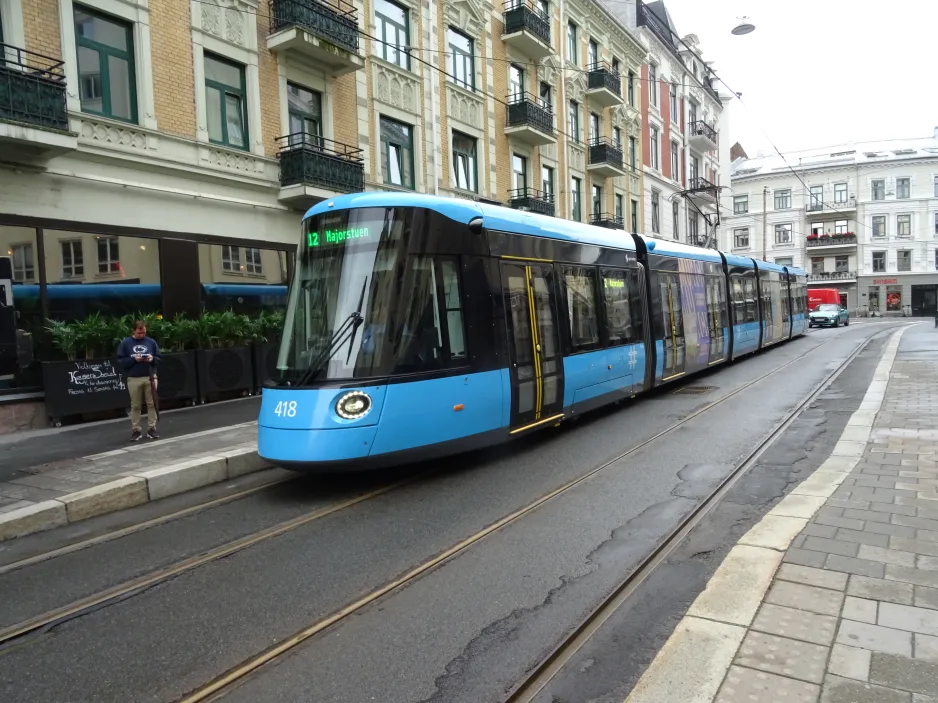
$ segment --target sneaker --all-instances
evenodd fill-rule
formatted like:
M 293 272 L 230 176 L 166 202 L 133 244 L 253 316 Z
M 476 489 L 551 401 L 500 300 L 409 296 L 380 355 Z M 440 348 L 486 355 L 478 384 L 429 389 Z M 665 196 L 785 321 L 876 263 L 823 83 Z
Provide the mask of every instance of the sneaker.
M 142 432 L 138 430 L 134 430 L 132 434 L 130 441 L 133 442 L 139 441 L 142 437 Z
M 159 435 L 155 429 L 149 429 L 147 433 L 148 440 L 149 439 L 154 440 L 159 439 Z

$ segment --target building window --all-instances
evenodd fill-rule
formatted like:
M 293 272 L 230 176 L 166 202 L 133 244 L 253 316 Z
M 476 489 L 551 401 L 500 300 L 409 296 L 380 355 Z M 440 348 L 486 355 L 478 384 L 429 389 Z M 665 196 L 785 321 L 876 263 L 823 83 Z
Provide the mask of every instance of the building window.
M 885 272 L 886 268 L 886 251 L 874 251 L 872 254 L 872 268 L 873 272 Z
M 570 136 L 574 143 L 579 143 L 579 106 L 577 102 L 571 100 L 568 107 L 568 119 L 570 132 Z
M 651 228 L 653 233 L 660 233 L 659 215 L 660 195 L 658 191 L 652 189 L 651 194 Z
M 82 111 L 128 122 L 137 122 L 137 109 L 132 25 L 77 5 L 74 9 L 75 37 L 77 46 L 79 78 L 79 94 Z
M 247 274 L 256 275 L 263 275 L 262 253 L 260 248 L 245 248 L 245 259 L 246 257 L 245 269 Z
M 620 75 L 620 61 L 615 57 L 613 57 L 611 63 L 611 71 L 616 75 Z
M 592 213 L 594 217 L 599 217 L 602 212 L 602 187 L 594 184 L 592 187 Z
M 886 307 L 887 311 L 898 312 L 902 311 L 902 290 L 901 286 L 887 286 L 886 291 Z
M 650 132 L 650 153 L 649 155 L 651 168 L 659 169 L 659 156 L 658 152 L 659 134 L 657 127 L 651 127 Z
M 688 234 L 688 242 L 694 245 L 698 244 L 699 222 L 698 213 L 694 212 L 690 212 L 688 220 L 689 227 Z
M 385 184 L 394 185 L 415 190 L 413 142 L 413 127 L 397 121 L 381 116 L 380 121 L 380 127 L 382 172 Z
M 676 181 L 679 180 L 679 146 L 677 142 L 673 141 L 671 143 L 671 178 Z
M 391 63 L 409 70 L 410 64 L 410 58 L 405 49 L 409 44 L 409 23 L 407 9 L 388 0 L 375 0 L 375 17 L 378 39 L 384 40 L 376 43 L 379 57 Z
M 824 268 L 825 261 L 823 257 L 811 257 L 811 271 L 812 275 L 817 275 L 825 273 L 825 266 Z
M 590 39 L 588 43 L 588 64 L 587 69 L 592 70 L 598 68 L 599 60 L 599 51 L 597 43 L 594 40 Z
M 630 215 L 631 233 L 637 233 L 638 215 L 638 201 L 634 199 L 631 199 L 630 204 Z
M 876 312 L 880 311 L 880 291 L 879 286 L 870 286 L 868 289 L 868 307 L 871 312 Z
M 876 215 L 872 217 L 872 237 L 886 237 L 886 215 Z
M 938 212 L 936 212 L 935 215 L 935 233 L 937 237 L 938 235 Z
M 594 113 L 590 113 L 589 132 L 589 142 L 592 144 L 596 143 L 601 135 L 600 128 L 600 118 L 598 114 Z
M 628 160 L 629 165 L 632 170 L 636 170 L 636 138 L 632 136 L 629 136 L 628 141 Z
M 896 237 L 911 237 L 911 214 L 904 214 L 902 215 L 897 215 L 897 230 Z
M 938 175 L 934 175 L 934 197 L 938 198 Z
M 780 266 L 793 266 L 793 257 L 781 257 L 779 258 L 775 258 L 774 262 Z
M 740 228 L 738 229 L 734 229 L 734 248 L 749 248 L 749 228 Z
M 468 191 L 477 192 L 476 139 L 464 134 L 453 131 L 453 162 L 455 182 L 456 187 Z
M 654 64 L 648 63 L 648 82 L 649 100 L 651 105 L 657 107 L 658 103 L 657 69 L 657 68 Z
M 697 104 L 693 102 L 688 102 L 688 118 L 690 125 L 697 121 Z
M 239 274 L 242 270 L 240 256 L 240 247 L 229 245 L 221 245 L 221 252 L 222 270 Z
M 553 198 L 555 190 L 554 185 L 554 170 L 552 167 L 544 166 L 542 168 L 542 191 L 549 199 Z
M 744 214 L 748 213 L 748 196 L 734 196 L 733 205 L 734 210 L 734 214 Z
M 698 179 L 699 171 L 699 159 L 695 156 L 691 156 L 690 163 L 690 179 L 692 184 L 696 184 Z
M 33 246 L 30 242 L 26 244 L 15 244 L 10 247 L 10 254 L 12 259 L 13 273 L 13 280 L 20 282 L 27 282 L 35 279 L 35 270 Z
M 571 208 L 573 219 L 578 222 L 582 221 L 581 200 L 581 179 L 572 176 L 571 181 Z
M 206 106 L 209 140 L 214 143 L 241 149 L 248 149 L 248 135 L 245 99 L 246 93 L 244 67 L 206 53 L 204 59 Z
M 775 244 L 790 244 L 792 240 L 792 225 L 790 222 L 785 224 L 776 224 L 774 228 L 775 234 Z
M 885 182 L 883 179 L 871 180 L 871 196 L 872 200 L 885 200 Z
M 450 72 L 452 80 L 458 85 L 469 90 L 474 90 L 474 71 L 473 40 L 453 28 L 447 28 L 447 41 L 450 54 Z
M 896 178 L 896 199 L 906 199 L 910 198 L 910 178 Z
M 69 240 L 61 242 L 62 260 L 62 278 L 81 278 L 84 274 L 82 240 Z
M 847 203 L 847 183 L 834 183 L 834 203 Z
M 810 210 L 819 210 L 823 209 L 823 186 L 819 185 L 810 187 Z
M 121 273 L 119 251 L 119 241 L 117 237 L 97 237 L 98 274 Z
M 635 84 L 635 75 L 630 69 L 627 75 L 627 100 L 629 105 L 634 107 L 635 103 L 635 92 L 634 88 Z
M 321 94 L 307 89 L 292 83 L 287 83 L 289 131 L 291 146 L 306 143 L 317 145 L 321 143 L 320 139 L 323 135 L 322 128 L 322 101 Z
M 835 273 L 845 273 L 848 271 L 849 261 L 848 256 L 843 255 L 835 257 Z
M 834 222 L 834 235 L 841 235 L 846 234 L 847 230 L 848 222 L 847 220 L 838 220 Z
M 897 271 L 902 272 L 907 272 L 911 271 L 912 254 L 912 250 L 897 250 Z
M 617 221 L 624 222 L 624 200 L 623 195 L 619 194 L 615 194 L 614 198 L 615 206 L 615 217 Z
M 509 64 L 509 84 L 510 94 L 513 98 L 520 99 L 525 93 L 524 69 L 520 66 L 516 64 Z
M 676 84 L 673 82 L 670 83 L 670 116 L 671 122 L 676 124 L 678 121 L 678 104 L 676 88 Z
M 542 81 L 540 84 L 540 93 L 539 93 L 542 105 L 546 109 L 552 113 L 553 111 L 552 88 L 550 84 Z
M 622 146 L 621 129 L 618 127 L 613 127 L 613 140 L 616 147 L 621 150 Z
M 676 201 L 672 201 L 672 219 L 673 235 L 673 239 L 678 240 L 679 238 L 679 230 L 680 214 L 679 203 Z
M 512 180 L 515 191 L 523 192 L 527 187 L 527 158 L 515 152 L 512 156 Z
M 776 210 L 788 209 L 791 208 L 791 189 L 786 190 L 777 190 L 774 194 L 774 206 Z
M 567 60 L 574 65 L 578 65 L 577 46 L 577 27 L 573 22 L 568 22 L 567 29 Z
M 935 252 L 935 269 L 938 270 L 938 249 L 936 249 Z

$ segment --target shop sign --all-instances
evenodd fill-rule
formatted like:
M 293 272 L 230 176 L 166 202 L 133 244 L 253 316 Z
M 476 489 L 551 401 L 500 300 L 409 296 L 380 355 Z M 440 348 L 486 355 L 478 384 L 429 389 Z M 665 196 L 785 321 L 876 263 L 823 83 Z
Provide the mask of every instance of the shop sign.
M 883 285 L 896 284 L 898 279 L 892 278 L 882 278 L 880 279 L 874 279 L 873 284 L 876 285 Z

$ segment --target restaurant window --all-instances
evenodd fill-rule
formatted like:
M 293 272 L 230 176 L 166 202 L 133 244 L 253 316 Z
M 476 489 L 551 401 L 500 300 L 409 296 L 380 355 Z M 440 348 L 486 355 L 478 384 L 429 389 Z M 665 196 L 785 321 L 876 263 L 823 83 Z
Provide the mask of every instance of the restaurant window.
M 596 269 L 584 267 L 564 267 L 564 278 L 570 334 L 571 348 L 576 352 L 598 348 L 600 342 L 596 301 Z
M 120 250 L 119 239 L 116 237 L 96 237 L 97 243 L 98 274 L 113 274 L 122 273 L 120 258 Z
M 447 41 L 450 54 L 450 72 L 452 80 L 458 85 L 469 90 L 474 90 L 474 73 L 473 40 L 450 26 L 447 30 Z
M 34 256 L 34 247 L 32 243 L 15 243 L 8 246 L 8 253 L 12 260 L 13 276 L 14 282 L 30 282 L 36 280 L 36 270 Z
M 253 246 L 240 247 L 233 245 L 199 244 L 199 281 L 201 285 L 201 307 L 203 311 L 220 312 L 231 310 L 239 314 L 256 315 L 263 311 L 285 311 L 287 298 L 288 258 L 287 252 Z
M 888 286 L 886 289 L 886 307 L 887 311 L 896 312 L 901 312 L 902 308 L 902 290 L 901 286 Z
M 246 93 L 244 67 L 206 52 L 204 56 L 204 67 L 207 123 L 210 142 L 240 149 L 248 149 L 248 128 L 245 99 Z
M 75 240 L 61 241 L 62 271 L 62 279 L 82 278 L 84 273 L 82 241 L 79 239 Z
M 398 121 L 382 116 L 380 120 L 382 172 L 385 184 L 399 186 L 413 190 L 415 186 L 414 175 L 413 127 Z
M 409 26 L 407 9 L 388 0 L 375 0 L 375 19 L 378 38 L 383 41 L 375 42 L 379 57 L 402 68 L 409 69 L 409 56 L 405 49 L 409 44 Z
M 263 275 L 263 268 L 262 253 L 261 249 L 255 248 L 245 248 L 245 270 L 247 274 L 257 276 Z
M 870 312 L 880 312 L 880 288 L 877 286 L 870 286 L 868 289 L 868 307 Z
M 456 187 L 473 192 L 477 192 L 476 140 L 468 135 L 453 131 L 453 164 Z
M 137 109 L 132 24 L 102 14 L 75 4 L 74 9 L 75 37 L 78 61 L 79 95 L 82 111 L 132 123 L 137 121 Z
M 222 245 L 221 250 L 222 270 L 226 271 L 239 273 L 242 271 L 240 253 L 240 247 L 229 245 Z

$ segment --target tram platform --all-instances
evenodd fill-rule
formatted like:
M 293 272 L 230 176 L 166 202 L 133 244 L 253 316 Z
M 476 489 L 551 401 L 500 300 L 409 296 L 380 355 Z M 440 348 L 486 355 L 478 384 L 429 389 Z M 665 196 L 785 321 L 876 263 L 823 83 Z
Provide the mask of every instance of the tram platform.
M 0 448 L 0 541 L 22 536 L 101 515 L 234 478 L 266 468 L 268 464 L 257 456 L 256 421 L 258 398 L 212 407 L 213 415 L 199 414 L 198 409 L 163 414 L 160 424 L 161 439 L 128 443 L 129 422 L 105 423 L 62 431 L 32 433 Z M 98 451 L 79 453 L 81 447 L 97 446 Z
M 631 692 L 625 703 L 734 703 L 744 701 L 931 703 L 938 701 L 938 355 L 931 326 L 916 325 L 893 334 L 860 406 L 852 417 L 828 459 L 739 540 L 710 579 Z

